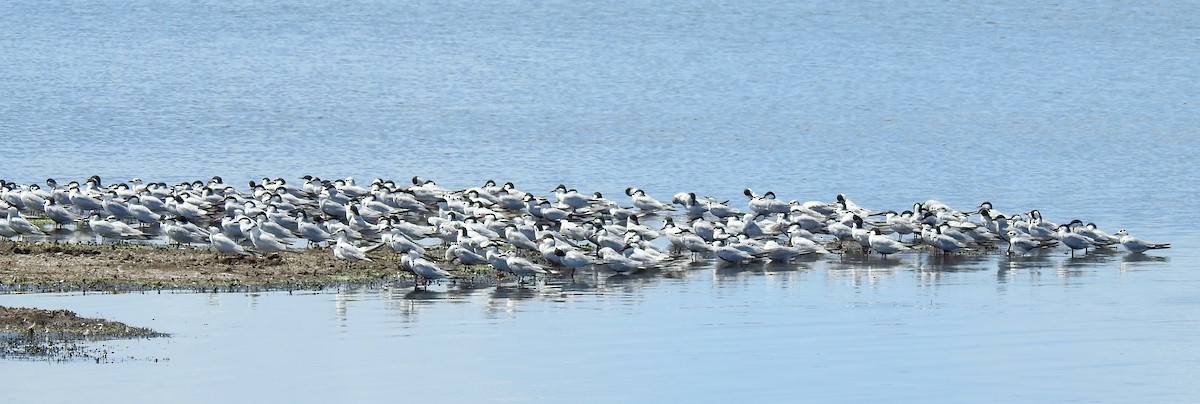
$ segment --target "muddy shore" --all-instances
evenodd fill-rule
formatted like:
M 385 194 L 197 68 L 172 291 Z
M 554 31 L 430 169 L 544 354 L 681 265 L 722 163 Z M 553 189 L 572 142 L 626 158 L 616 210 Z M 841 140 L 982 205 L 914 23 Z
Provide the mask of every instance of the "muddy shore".
M 66 310 L 49 310 L 33 308 L 0 306 L 0 359 L 67 361 L 84 360 L 99 363 L 120 360 L 116 353 L 107 346 L 92 344 L 87 342 L 129 339 L 153 338 L 170 336 L 151 329 L 132 326 L 111 320 L 79 317 L 76 313 Z M 144 358 L 151 360 L 160 360 L 156 358 Z
M 253 291 L 319 289 L 347 285 L 393 282 L 412 285 L 411 275 L 400 271 L 398 258 L 385 248 L 371 253 L 372 261 L 349 262 L 336 259 L 328 248 L 318 248 L 253 257 L 243 256 L 221 256 L 206 248 L 127 244 L 78 244 L 30 243 L 0 241 L 0 291 L 15 292 L 91 291 L 111 292 L 168 290 L 221 291 Z M 448 270 L 464 279 L 486 279 L 490 269 L 477 267 L 447 266 Z
M 36 243 L 0 241 L 0 293 L 67 292 L 125 292 L 175 290 L 214 292 L 286 290 L 317 290 L 342 286 L 390 282 L 413 286 L 411 275 L 400 273 L 397 258 L 388 251 L 371 253 L 373 261 L 349 263 L 335 258 L 329 249 L 315 249 L 253 257 L 221 256 L 205 248 L 134 244 L 108 244 Z M 89 342 L 113 340 L 164 337 L 168 334 L 105 319 L 81 318 L 71 311 L 0 307 L 0 359 L 109 362 L 120 360 L 112 349 Z M 463 279 L 487 280 L 490 270 L 478 267 L 450 266 L 450 270 Z

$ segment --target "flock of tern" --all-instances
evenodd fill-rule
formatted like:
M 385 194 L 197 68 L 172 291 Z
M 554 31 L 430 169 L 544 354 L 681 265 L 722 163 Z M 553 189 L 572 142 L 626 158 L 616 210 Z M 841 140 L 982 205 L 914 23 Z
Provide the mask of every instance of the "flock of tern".
M 973 210 L 960 211 L 934 200 L 920 202 L 901 212 L 863 208 L 840 194 L 832 201 L 785 201 L 769 191 L 761 195 L 747 188 L 745 205 L 687 193 L 676 193 L 668 203 L 657 200 L 638 188 L 627 188 L 621 203 L 597 193 L 585 194 L 561 184 L 545 196 L 519 190 L 511 183 L 486 182 L 482 186 L 450 191 L 417 176 L 402 184 L 379 178 L 362 187 L 352 178 L 328 180 L 306 175 L 295 185 L 281 178 L 250 181 L 245 191 L 224 183 L 221 178 L 172 184 L 135 180 L 105 185 L 97 175 L 83 181 L 61 184 L 50 178 L 43 185 L 0 182 L 0 237 L 29 241 L 62 240 L 111 242 L 143 239 L 181 245 L 203 245 L 225 255 L 271 254 L 312 247 L 329 248 L 337 258 L 348 261 L 371 260 L 370 251 L 385 247 L 400 255 L 401 267 L 427 281 L 450 277 L 446 265 L 487 265 L 521 279 L 593 266 L 624 274 L 684 257 L 711 257 L 734 265 L 764 260 L 787 261 L 811 254 L 874 252 L 885 256 L 922 248 L 942 254 L 966 254 L 997 250 L 1020 255 L 1065 248 L 1071 255 L 1120 246 L 1135 254 L 1171 245 L 1143 241 L 1121 230 L 1111 234 L 1079 219 L 1057 225 L 1043 218 L 1039 210 L 1006 215 L 985 201 Z M 444 245 L 443 257 L 430 257 L 426 247 Z

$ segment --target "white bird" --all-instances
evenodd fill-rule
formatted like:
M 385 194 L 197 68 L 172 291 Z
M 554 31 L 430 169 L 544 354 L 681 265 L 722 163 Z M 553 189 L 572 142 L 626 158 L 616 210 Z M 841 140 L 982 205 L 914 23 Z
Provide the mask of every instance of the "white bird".
M 847 211 L 856 215 L 865 216 L 871 215 L 871 211 L 861 207 L 851 201 L 843 194 L 838 194 L 836 197 L 836 203 L 840 206 L 842 211 Z
M 167 202 L 167 208 L 180 216 L 182 216 L 192 222 L 201 223 L 207 222 L 207 212 L 196 204 L 190 202 L 181 196 L 177 195 L 175 198 Z
M 344 230 L 337 232 L 337 240 L 333 252 L 335 258 L 349 262 L 364 261 L 374 261 L 366 255 L 365 250 L 350 243 Z
M 595 263 L 593 259 L 584 255 L 582 252 L 573 249 L 565 250 L 562 248 L 556 248 L 554 254 L 559 257 L 561 261 L 561 265 L 571 269 L 572 277 L 578 268 L 586 267 Z
M 903 240 L 903 236 L 909 234 L 914 234 L 918 229 L 914 221 L 912 220 L 913 212 L 905 209 L 902 213 L 898 214 L 894 212 L 887 212 L 885 220 L 889 227 L 895 231 L 898 234 L 901 241 Z
M 884 256 L 896 253 L 910 250 L 910 247 L 907 246 L 894 239 L 880 234 L 878 227 L 870 230 L 869 239 L 869 244 L 870 248 Z
M 492 245 L 486 250 L 484 256 L 488 263 L 490 265 L 499 273 L 511 273 L 512 271 L 506 259 L 508 255 L 501 254 L 496 246 Z
M 713 242 L 716 231 L 716 225 L 708 220 L 698 219 L 690 223 L 690 232 L 707 242 Z
M 1088 248 L 1094 247 L 1095 243 L 1089 238 L 1077 233 L 1071 231 L 1069 224 L 1059 225 L 1058 228 L 1057 235 L 1058 239 L 1062 244 L 1070 249 L 1071 255 L 1073 258 L 1075 255 L 1074 251 L 1080 249 L 1084 250 L 1086 255 Z
M 1114 235 L 1120 238 L 1120 243 L 1128 250 L 1135 253 L 1142 253 L 1148 250 L 1155 249 L 1165 249 L 1171 247 L 1170 243 L 1152 243 L 1141 240 L 1129 234 L 1125 229 L 1122 229 L 1117 232 Z
M 1099 229 L 1095 223 L 1087 223 L 1086 225 L 1080 220 L 1076 219 L 1068 224 L 1072 226 L 1072 231 L 1082 235 L 1092 240 L 1097 246 L 1108 246 L 1119 243 L 1119 237 L 1107 234 L 1107 233 Z
M 276 238 L 273 234 L 263 231 L 260 225 L 256 224 L 249 229 L 248 235 L 253 246 L 261 252 L 265 253 L 282 252 L 288 251 L 287 246 Z
M 955 253 L 969 248 L 968 246 L 955 238 L 941 232 L 941 225 L 936 229 L 928 225 L 924 225 L 921 232 L 922 239 L 928 244 L 942 251 L 943 255 Z
M 38 235 L 45 234 L 39 227 L 34 225 L 23 217 L 22 218 L 16 207 L 9 207 L 7 213 L 8 226 L 20 236 L 27 235 Z
M 857 215 L 853 215 L 853 225 L 851 232 L 852 237 L 862 248 L 865 254 L 871 247 L 871 241 L 870 236 L 873 234 L 879 234 L 879 230 L 875 228 L 869 230 L 865 228 L 863 219 Z
M 50 194 L 44 191 L 41 191 L 39 186 L 35 184 L 28 186 L 23 186 L 19 196 L 23 205 L 31 212 L 36 213 L 43 213 L 43 209 L 45 205 L 45 201 L 51 198 Z
M 63 207 L 54 199 L 50 198 L 45 200 L 43 210 L 50 219 L 55 222 L 55 227 L 61 227 L 64 225 L 73 223 L 78 220 L 78 217 L 71 211 Z
M 603 229 L 593 234 L 592 240 L 589 240 L 599 248 L 607 247 L 615 249 L 620 249 L 624 246 L 625 242 L 623 235 L 614 234 L 606 229 Z
M 818 250 L 804 246 L 788 246 L 782 245 L 774 240 L 769 240 L 764 243 L 763 250 L 767 258 L 775 262 L 787 262 L 804 255 L 811 254 L 817 252 Z
M 690 252 L 694 259 L 696 254 L 711 253 L 715 248 L 701 237 L 695 234 L 690 229 L 683 228 L 678 237 L 679 243 L 682 247 Z
M 432 262 L 422 258 L 420 254 L 413 251 L 401 256 L 401 266 L 424 280 L 426 287 L 432 281 L 453 277 L 449 272 Z M 420 282 L 414 282 L 414 290 L 420 285 Z
M 216 226 L 211 226 L 209 229 L 209 240 L 211 247 L 217 250 L 221 254 L 246 256 L 253 255 L 223 233 Z
M 77 186 L 71 188 L 69 195 L 69 199 L 73 205 L 82 211 L 104 211 L 104 204 L 99 200 L 81 192 Z
M 135 218 L 130 211 L 126 201 L 119 196 L 116 191 L 109 191 L 102 201 L 106 212 L 120 220 L 134 220 Z
M 297 222 L 298 234 L 309 241 L 310 245 L 319 245 L 333 237 L 324 227 L 319 224 L 324 220 L 319 216 L 314 216 L 314 222 L 307 221 L 308 215 L 301 209 L 300 216 Z
M 421 254 L 425 254 L 425 249 L 402 232 L 391 230 L 393 231 L 383 233 L 380 241 L 397 253 L 406 253 L 410 251 L 416 251 Z
M 985 215 L 989 217 L 1006 216 L 1001 212 L 993 208 L 992 202 L 986 201 L 980 204 L 978 208 L 981 215 Z
M 175 219 L 162 225 L 162 232 L 169 240 L 181 245 L 195 243 L 208 238 L 208 234 L 194 225 L 189 223 L 181 217 L 176 217 Z
M 548 201 L 539 197 L 535 197 L 531 194 L 527 194 L 524 198 L 526 204 L 526 208 L 529 213 L 536 217 L 551 221 L 557 221 L 568 217 L 569 213 L 564 210 L 556 208 Z
M 646 195 L 644 191 L 640 189 L 630 187 L 625 190 L 627 195 L 631 197 L 633 205 L 644 212 L 655 212 L 665 210 L 675 210 L 674 206 L 662 203 L 654 198 Z
M 163 219 L 163 215 L 154 212 L 148 207 L 142 204 L 140 198 L 135 196 L 128 201 L 126 206 L 128 214 L 134 219 L 145 224 L 152 224 L 157 223 Z
M 1035 250 L 1052 248 L 1058 245 L 1058 241 L 1046 241 L 1036 240 L 1015 230 L 1008 230 L 1007 235 L 1009 246 L 1008 252 L 1010 255 L 1016 252 L 1022 255 L 1027 254 Z
M 721 260 L 729 263 L 738 264 L 745 264 L 757 260 L 758 256 L 732 245 L 724 242 L 723 244 L 714 248 L 714 254 Z
M 648 226 L 641 224 L 640 219 L 635 215 L 631 215 L 628 219 L 626 226 L 626 232 L 634 232 L 644 239 L 651 240 L 659 238 L 662 234 L 658 231 L 653 229 Z
M 251 209 L 249 203 L 252 201 L 248 201 L 247 207 L 243 212 L 245 216 L 253 221 L 266 232 L 274 235 L 279 238 L 295 238 L 294 233 L 282 224 L 290 220 L 294 229 L 296 226 L 295 220 L 283 213 L 279 213 L 274 206 L 268 206 L 264 209 L 259 208 L 257 204 Z M 276 220 L 280 217 L 288 217 L 288 220 Z M 268 213 L 268 211 L 273 211 L 276 213 Z
M 503 188 L 496 193 L 496 204 L 505 209 L 511 211 L 518 211 L 526 206 L 526 201 L 524 200 L 525 194 L 521 192 L 511 192 L 507 189 Z
M 844 241 L 849 240 L 854 240 L 854 230 L 851 226 L 839 221 L 831 221 L 826 227 L 826 231 L 837 240 L 837 248 L 841 249 Z
M 773 191 L 769 191 L 761 196 L 756 195 L 750 188 L 746 188 L 743 193 L 749 198 L 748 207 L 757 214 L 780 213 L 788 213 L 791 207 L 787 202 L 777 199 Z
M 109 216 L 106 218 L 100 218 L 99 212 L 94 212 L 91 219 L 88 222 L 89 227 L 103 238 L 114 238 L 123 239 L 133 237 L 142 237 L 147 236 L 143 232 L 119 220 L 114 216 Z
M 445 256 L 446 260 L 455 261 L 462 265 L 479 265 L 488 264 L 486 257 L 470 249 L 465 247 L 462 244 L 456 243 L 451 245 L 446 249 Z
M 14 238 L 18 236 L 18 233 L 13 230 L 8 224 L 6 216 L 0 216 L 0 237 L 9 238 Z
M 510 251 L 506 259 L 506 263 L 509 268 L 510 272 L 518 277 L 518 282 L 520 282 L 526 277 L 534 277 L 536 282 L 536 275 L 543 275 L 548 273 L 545 268 L 526 259 L 515 255 Z
M 69 191 L 64 187 L 58 184 L 53 178 L 48 178 L 45 182 L 50 189 L 50 191 L 51 199 L 55 200 L 57 205 L 71 205 L 69 194 Z
M 694 192 L 690 193 L 685 192 L 675 193 L 672 199 L 672 203 L 680 205 L 684 207 L 686 215 L 690 218 L 697 218 L 703 216 L 703 214 L 709 210 L 706 205 L 699 202 Z
M 644 266 L 641 262 L 625 256 L 608 247 L 604 247 L 599 250 L 600 264 L 609 269 L 615 272 L 623 274 L 631 273 L 643 268 Z
M 1029 213 L 1030 217 L 1025 226 L 1026 232 L 1033 238 L 1043 240 L 1057 238 L 1056 231 L 1059 226 L 1043 219 L 1040 211 L 1036 209 Z
M 414 185 L 406 190 L 418 200 L 427 203 L 437 202 L 438 199 L 443 199 L 447 191 L 439 186 L 433 180 L 422 180 L 419 176 L 415 176 L 411 179 Z
M 517 248 L 532 251 L 539 251 L 537 245 L 528 234 L 520 230 L 516 224 L 510 223 L 505 227 L 504 234 L 505 240 L 511 245 Z
M 728 201 L 723 202 L 719 202 L 714 198 L 710 197 L 706 197 L 705 201 L 701 202 L 706 208 L 709 213 L 717 217 L 722 219 L 733 216 L 742 215 L 741 211 L 729 205 L 728 206 Z
M 634 236 L 627 244 L 621 254 L 626 257 L 638 262 L 647 267 L 656 265 L 663 261 L 670 259 L 670 254 L 665 250 L 650 243 L 644 241 Z
M 156 213 L 163 214 L 171 213 L 166 207 L 166 203 L 160 198 L 147 191 L 143 191 L 140 195 L 137 196 L 139 203 Z
M 432 226 L 426 226 L 412 223 L 402 219 L 398 216 L 392 216 L 388 222 L 392 228 L 413 239 L 420 239 L 428 237 L 435 232 L 435 228 Z
M 560 205 L 568 208 L 572 210 L 577 210 L 589 205 L 591 201 L 590 198 L 580 193 L 574 189 L 568 189 L 565 185 L 560 184 L 552 191 L 555 195 Z
M 802 236 L 795 233 L 789 233 L 788 244 L 793 247 L 801 249 L 803 251 L 808 251 L 804 254 L 811 253 L 819 253 L 824 254 L 829 252 L 824 246 L 811 239 Z
M 356 185 L 355 181 L 352 177 L 348 177 L 343 180 L 339 179 L 334 181 L 334 185 L 339 191 L 352 197 L 361 197 L 370 193 L 370 191 L 360 186 Z

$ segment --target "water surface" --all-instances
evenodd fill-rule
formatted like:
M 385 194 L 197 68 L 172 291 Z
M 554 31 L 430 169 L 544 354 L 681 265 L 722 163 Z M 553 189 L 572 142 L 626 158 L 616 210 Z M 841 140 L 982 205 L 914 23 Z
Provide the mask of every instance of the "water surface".
M 70 309 L 176 334 L 171 339 L 118 343 L 122 355 L 168 359 L 99 365 L 7 362 L 6 396 L 43 401 L 142 399 L 180 401 L 429 399 L 439 401 L 729 401 L 1195 401 L 1200 325 L 1197 291 L 1196 179 L 1200 29 L 1194 4 L 943 2 L 826 4 L 497 2 L 446 5 L 441 2 L 135 2 L 104 3 L 44 2 L 13 4 L 0 14 L 0 134 L 8 151 L 0 155 L 0 178 L 22 183 L 79 180 L 98 173 L 111 183 L 136 177 L 174 182 L 220 175 L 233 184 L 268 177 L 430 178 L 449 188 L 466 188 L 494 178 L 542 195 L 560 183 L 625 202 L 620 190 L 635 185 L 663 200 L 682 190 L 742 202 L 741 189 L 773 190 L 785 199 L 831 201 L 838 192 L 869 208 L 899 210 L 931 198 L 965 210 L 988 199 L 1005 212 L 1039 209 L 1057 223 L 1077 218 L 1176 246 L 1151 257 L 1113 253 L 1071 259 L 1060 252 L 1041 258 L 899 256 L 888 260 L 830 256 L 786 266 L 716 268 L 707 263 L 624 279 L 604 273 L 528 288 L 442 286 L 427 293 L 381 289 L 253 294 L 4 295 L 0 304 Z

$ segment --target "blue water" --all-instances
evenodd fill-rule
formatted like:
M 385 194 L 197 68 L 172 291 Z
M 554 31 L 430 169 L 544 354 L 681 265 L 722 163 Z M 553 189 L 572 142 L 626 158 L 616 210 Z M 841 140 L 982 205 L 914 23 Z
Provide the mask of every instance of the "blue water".
M 175 333 L 170 340 L 130 342 L 119 351 L 169 362 L 132 361 L 102 366 L 4 362 L 7 398 L 46 401 L 139 398 L 169 401 L 405 398 L 444 401 L 603 401 L 663 399 L 793 401 L 1196 401 L 1200 374 L 1197 224 L 1200 81 L 1200 26 L 1196 4 L 945 2 L 782 3 L 770 2 L 471 2 L 133 2 L 20 2 L 0 14 L 0 128 L 0 178 L 23 183 L 87 178 L 181 181 L 220 176 L 236 184 L 267 177 L 429 178 L 448 188 L 466 188 L 494 178 L 542 195 L 559 183 L 623 201 L 622 189 L 634 185 L 663 200 L 682 190 L 742 202 L 741 189 L 772 190 L 786 199 L 831 201 L 838 192 L 869 208 L 899 210 L 931 198 L 965 210 L 988 199 L 1006 213 L 1038 208 L 1052 221 L 1082 220 L 1176 246 L 1147 261 L 1121 253 L 1078 259 L 1009 260 L 995 256 L 946 262 L 920 254 L 888 261 L 844 261 L 834 256 L 781 268 L 718 269 L 707 264 L 629 279 L 607 279 L 521 291 L 444 285 L 421 297 L 390 290 L 327 291 L 319 294 L 4 295 L 0 304 L 64 308 Z

